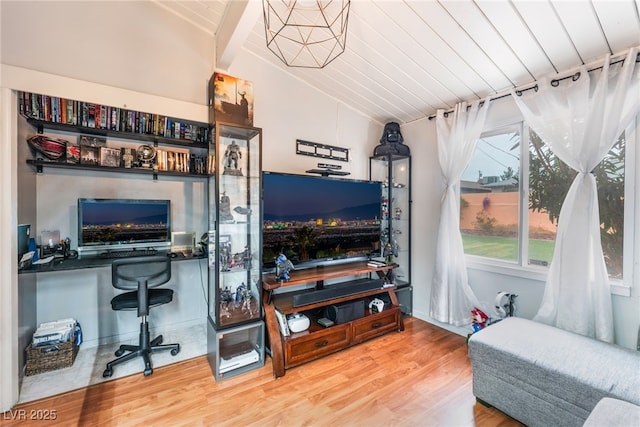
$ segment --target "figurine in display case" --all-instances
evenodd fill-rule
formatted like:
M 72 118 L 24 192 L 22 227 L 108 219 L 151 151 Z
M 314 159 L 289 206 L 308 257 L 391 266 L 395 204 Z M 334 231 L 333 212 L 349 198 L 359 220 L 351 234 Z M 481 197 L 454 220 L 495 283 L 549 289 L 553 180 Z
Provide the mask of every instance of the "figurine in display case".
M 225 161 L 224 170 L 223 174 L 227 175 L 231 175 L 242 176 L 242 171 L 239 166 L 239 162 L 242 157 L 242 153 L 238 144 L 233 140 L 231 144 L 226 148 L 224 155 Z
M 231 202 L 229 196 L 228 197 L 224 191 L 220 198 L 219 208 L 220 222 L 223 223 L 234 223 L 234 218 L 231 212 Z
M 399 207 L 397 207 L 395 208 L 394 219 L 399 220 L 401 219 L 402 213 L 402 209 Z
M 231 315 L 229 308 L 230 303 L 234 300 L 232 293 L 228 286 L 222 290 L 220 299 L 221 317 L 230 317 Z
M 243 268 L 246 270 L 250 270 L 252 266 L 252 255 L 250 251 L 248 246 L 245 246 L 245 248 L 243 252 L 242 251 L 242 256 Z
M 220 267 L 221 271 L 225 272 L 230 270 L 230 266 L 232 262 L 231 260 L 232 256 L 231 251 L 231 244 L 230 240 L 221 238 L 220 243 Z
M 248 316 L 248 318 L 253 318 L 255 314 L 259 314 L 259 310 L 255 310 L 254 307 L 257 308 L 256 304 L 252 304 L 255 298 L 251 291 L 251 287 L 243 282 L 237 286 L 234 293 L 227 285 L 221 292 L 220 309 L 221 317 L 229 318 L 239 316 Z
M 246 285 L 243 281 L 240 286 L 237 287 L 235 298 L 235 305 L 240 308 L 243 313 L 247 313 L 251 319 L 253 316 L 253 309 L 251 303 L 253 299 L 253 295 L 251 292 L 250 285 Z

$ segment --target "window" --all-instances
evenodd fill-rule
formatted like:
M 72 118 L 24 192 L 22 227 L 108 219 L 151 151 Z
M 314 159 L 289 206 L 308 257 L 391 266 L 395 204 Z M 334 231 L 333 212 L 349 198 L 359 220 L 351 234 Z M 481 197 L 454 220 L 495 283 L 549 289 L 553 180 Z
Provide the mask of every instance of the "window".
M 529 256 L 530 263 L 546 265 L 551 261 L 555 240 L 555 234 L 547 224 L 551 224 L 556 227 L 563 201 L 577 172 L 556 157 L 535 133 L 531 131 L 529 150 Z M 598 187 L 598 195 L 601 226 L 601 241 L 608 272 L 611 278 L 623 279 L 623 251 L 625 184 L 625 134 L 623 133 L 603 160 L 593 171 Z
M 536 266 L 547 267 L 551 261 L 555 245 L 557 223 L 562 203 L 577 172 L 558 159 L 532 130 L 522 126 L 514 126 L 486 133 L 482 135 L 460 182 L 460 225 L 465 254 L 492 260 L 525 266 Z M 601 224 L 601 241 L 610 278 L 623 279 L 625 211 L 625 199 L 633 194 L 625 195 L 625 161 L 628 157 L 624 132 L 606 157 L 593 171 L 597 181 Z M 627 223 L 632 216 L 634 212 L 626 212 Z M 528 139 L 528 144 L 520 144 Z
M 514 262 L 518 262 L 520 258 L 519 249 L 520 233 L 519 195 L 520 183 L 519 172 L 521 168 L 520 158 L 521 132 L 519 126 L 504 129 L 491 133 L 483 134 L 478 143 L 473 156 L 463 174 L 460 185 L 460 199 L 461 231 L 465 253 L 467 254 Z

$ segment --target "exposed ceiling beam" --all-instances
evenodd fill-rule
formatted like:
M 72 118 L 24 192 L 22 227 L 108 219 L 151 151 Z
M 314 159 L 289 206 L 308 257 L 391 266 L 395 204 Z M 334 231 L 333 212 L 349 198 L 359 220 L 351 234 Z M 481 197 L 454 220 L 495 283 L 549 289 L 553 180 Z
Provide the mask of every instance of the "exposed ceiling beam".
M 262 11 L 261 0 L 238 0 L 228 2 L 221 22 L 216 33 L 216 68 L 225 70 L 229 68 L 236 55 L 253 29 Z

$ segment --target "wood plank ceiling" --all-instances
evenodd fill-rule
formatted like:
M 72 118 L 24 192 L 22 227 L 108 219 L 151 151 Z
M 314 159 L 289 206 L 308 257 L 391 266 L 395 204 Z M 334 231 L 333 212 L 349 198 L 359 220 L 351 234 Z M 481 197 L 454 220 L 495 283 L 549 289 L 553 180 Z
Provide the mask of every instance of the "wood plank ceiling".
M 640 0 L 553 0 L 549 1 L 499 0 L 352 0 L 348 23 L 346 51 L 323 69 L 291 68 L 282 63 L 266 46 L 261 1 L 252 0 L 254 9 L 251 19 L 256 19 L 255 26 L 241 39 L 241 48 L 286 71 L 352 108 L 381 123 L 395 121 L 405 124 L 433 114 L 439 109 L 451 109 L 456 103 L 502 94 L 510 88 L 525 86 L 545 76 L 566 75 L 579 66 L 601 60 L 606 54 L 619 55 L 631 47 L 640 46 Z M 235 0 L 200 0 L 196 1 L 154 1 L 157 5 L 170 11 L 179 19 L 184 19 L 210 35 L 216 35 L 223 25 L 234 18 L 229 8 Z

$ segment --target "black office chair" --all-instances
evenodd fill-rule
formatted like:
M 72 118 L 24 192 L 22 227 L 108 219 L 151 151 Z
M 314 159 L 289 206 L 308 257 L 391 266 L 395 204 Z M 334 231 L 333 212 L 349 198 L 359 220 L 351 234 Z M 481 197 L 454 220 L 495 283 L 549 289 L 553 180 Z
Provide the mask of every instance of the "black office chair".
M 112 283 L 115 288 L 131 291 L 116 295 L 111 301 L 112 310 L 132 310 L 137 309 L 138 315 L 141 319 L 139 339 L 139 345 L 121 345 L 114 353 L 118 358 L 108 363 L 102 377 L 111 377 L 113 373 L 113 366 L 141 356 L 145 362 L 144 376 L 151 375 L 153 371 L 150 358 L 152 352 L 163 350 L 170 350 L 173 357 L 180 352 L 180 344 L 170 344 L 162 345 L 162 334 L 150 341 L 148 317 L 150 308 L 171 302 L 173 298 L 173 289 L 152 289 L 168 282 L 171 277 L 171 261 L 169 257 L 163 256 L 154 256 L 115 260 L 112 264 Z M 123 355 L 126 351 L 131 353 Z

